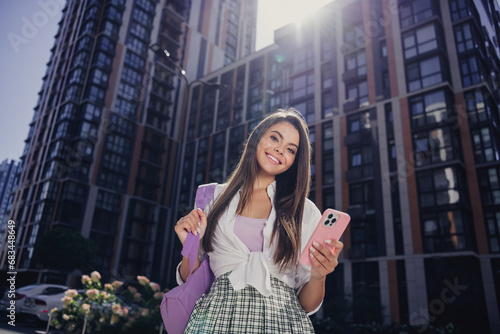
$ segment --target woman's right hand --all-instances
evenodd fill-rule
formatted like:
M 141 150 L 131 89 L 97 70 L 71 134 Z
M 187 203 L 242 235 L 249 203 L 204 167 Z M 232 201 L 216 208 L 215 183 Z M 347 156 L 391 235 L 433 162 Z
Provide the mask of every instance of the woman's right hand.
M 200 233 L 200 241 L 203 236 L 205 232 L 207 225 L 207 215 L 200 209 L 194 209 L 187 215 L 181 218 L 177 223 L 174 229 L 183 246 L 186 239 L 188 233 L 191 232 L 196 235 Z

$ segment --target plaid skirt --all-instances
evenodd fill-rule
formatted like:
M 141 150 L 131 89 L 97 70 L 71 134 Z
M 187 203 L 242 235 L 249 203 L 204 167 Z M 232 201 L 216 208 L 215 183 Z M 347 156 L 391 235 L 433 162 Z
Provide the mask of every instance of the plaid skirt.
M 228 278 L 230 273 L 226 273 L 215 280 L 208 294 L 204 295 L 197 301 L 184 333 L 232 333 L 236 334 L 253 333 L 314 333 L 313 325 L 301 305 L 293 289 L 283 282 L 271 276 L 271 282 L 273 294 L 267 297 L 262 295 L 253 287 L 248 285 L 243 289 L 238 291 L 234 290 Z

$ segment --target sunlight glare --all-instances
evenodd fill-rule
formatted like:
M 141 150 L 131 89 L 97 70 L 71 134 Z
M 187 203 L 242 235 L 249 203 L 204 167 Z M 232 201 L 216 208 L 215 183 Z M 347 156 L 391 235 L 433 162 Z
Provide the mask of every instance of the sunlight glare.
M 257 36 L 256 51 L 274 42 L 274 30 L 278 29 L 292 22 L 294 22 L 299 25 L 306 18 L 317 9 L 333 1 L 334 0 L 258 0 L 257 27 Z

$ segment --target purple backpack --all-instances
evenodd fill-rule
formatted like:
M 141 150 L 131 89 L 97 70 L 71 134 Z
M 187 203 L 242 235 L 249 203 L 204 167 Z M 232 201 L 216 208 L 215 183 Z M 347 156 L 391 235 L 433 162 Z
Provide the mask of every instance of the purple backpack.
M 199 236 L 188 232 L 181 254 L 185 257 L 190 259 L 190 274 L 185 283 L 176 287 L 165 294 L 160 306 L 160 310 L 163 321 L 168 334 L 183 334 L 196 302 L 202 295 L 208 292 L 215 278 L 213 273 L 210 268 L 207 253 L 194 273 L 193 271 L 194 263 L 191 259 L 195 259 L 198 255 L 199 241 Z M 212 200 L 217 183 L 206 184 L 198 187 L 196 194 L 195 204 L 197 208 L 204 209 L 207 204 Z

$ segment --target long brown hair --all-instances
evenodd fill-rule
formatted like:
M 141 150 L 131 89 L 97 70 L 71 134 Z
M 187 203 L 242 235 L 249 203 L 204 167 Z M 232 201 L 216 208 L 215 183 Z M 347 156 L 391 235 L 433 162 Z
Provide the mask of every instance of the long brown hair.
M 293 164 L 288 170 L 276 176 L 276 191 L 274 201 L 276 213 L 276 218 L 270 243 L 276 238 L 278 243 L 274 257 L 275 263 L 279 264 L 281 270 L 290 265 L 294 265 L 297 259 L 300 248 L 301 237 L 302 219 L 306 197 L 309 193 L 310 181 L 310 166 L 311 152 L 308 127 L 301 114 L 294 107 L 286 110 L 280 109 L 268 116 L 255 127 L 244 145 L 243 153 L 236 168 L 227 181 L 228 185 L 215 204 L 208 215 L 208 226 L 201 244 L 206 252 L 213 251 L 212 240 L 217 223 L 227 208 L 231 200 L 241 188 L 241 197 L 237 212 L 241 213 L 243 209 L 250 199 L 259 169 L 256 156 L 256 148 L 262 137 L 271 126 L 278 123 L 287 122 L 294 126 L 299 133 L 299 147 Z

